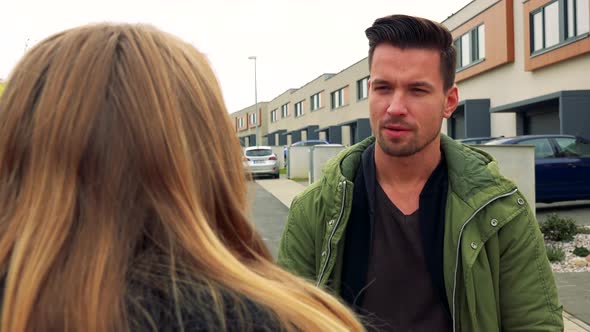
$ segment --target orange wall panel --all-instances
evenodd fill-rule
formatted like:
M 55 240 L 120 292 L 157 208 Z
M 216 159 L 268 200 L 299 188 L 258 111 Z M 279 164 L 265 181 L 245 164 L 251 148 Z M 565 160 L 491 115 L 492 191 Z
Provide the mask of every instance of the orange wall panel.
M 531 12 L 549 3 L 554 0 L 530 0 L 523 4 L 524 26 L 524 42 L 525 70 L 532 71 L 584 54 L 590 53 L 590 38 L 584 38 L 574 42 L 562 46 L 538 55 L 531 56 L 531 47 L 530 14 Z
M 514 61 L 514 31 L 513 8 L 513 0 L 503 0 L 498 2 L 452 31 L 453 38 L 454 40 L 473 29 L 482 24 L 485 24 L 485 58 L 482 62 L 462 70 L 456 73 L 455 81 L 459 82 L 494 68 Z

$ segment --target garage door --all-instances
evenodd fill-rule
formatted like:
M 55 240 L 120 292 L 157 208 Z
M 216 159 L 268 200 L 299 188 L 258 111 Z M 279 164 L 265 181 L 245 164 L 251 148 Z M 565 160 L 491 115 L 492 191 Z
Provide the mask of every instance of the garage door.
M 535 111 L 527 112 L 524 116 L 524 134 L 532 135 L 539 134 L 560 134 L 560 125 L 559 114 L 558 110 L 543 110 L 541 111 Z
M 461 110 L 457 109 L 450 120 L 450 126 L 451 124 L 450 133 L 452 138 L 458 139 L 465 138 L 466 133 L 465 132 L 465 119 L 464 112 L 461 108 Z

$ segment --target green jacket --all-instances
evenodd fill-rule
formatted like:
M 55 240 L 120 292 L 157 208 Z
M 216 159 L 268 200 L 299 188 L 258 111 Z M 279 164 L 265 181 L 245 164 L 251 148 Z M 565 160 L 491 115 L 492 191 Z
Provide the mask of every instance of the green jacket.
M 546 255 L 543 237 L 533 213 L 514 183 L 500 175 L 497 164 L 489 154 L 459 143 L 442 134 L 440 143 L 447 162 L 449 185 L 446 206 L 443 256 L 445 288 L 456 331 L 563 331 L 562 308 L 559 302 L 554 278 Z M 373 136 L 347 149 L 326 164 L 323 178 L 310 186 L 293 200 L 279 249 L 278 262 L 282 267 L 313 282 L 317 285 L 339 295 L 343 256 L 344 234 L 350 214 L 355 173 L 361 161 L 362 152 L 375 141 Z

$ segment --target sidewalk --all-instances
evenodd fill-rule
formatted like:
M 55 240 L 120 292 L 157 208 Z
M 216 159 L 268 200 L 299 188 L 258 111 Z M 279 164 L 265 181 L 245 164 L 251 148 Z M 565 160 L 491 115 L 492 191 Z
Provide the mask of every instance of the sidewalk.
M 304 190 L 306 186 L 297 182 L 286 179 L 281 177 L 280 179 L 256 180 L 257 183 L 274 196 L 280 201 L 288 208 L 290 208 L 293 198 Z
M 298 194 L 305 190 L 306 186 L 300 183 L 281 177 L 280 179 L 266 180 L 256 180 L 259 185 L 274 196 L 288 208 L 289 208 L 294 197 Z M 564 311 L 563 315 L 565 328 L 564 331 L 569 332 L 590 332 L 590 325 L 573 316 L 567 312 Z M 561 283 L 558 283 L 558 290 L 560 294 L 564 291 L 561 286 L 560 288 Z M 567 302 L 562 300 L 562 303 Z

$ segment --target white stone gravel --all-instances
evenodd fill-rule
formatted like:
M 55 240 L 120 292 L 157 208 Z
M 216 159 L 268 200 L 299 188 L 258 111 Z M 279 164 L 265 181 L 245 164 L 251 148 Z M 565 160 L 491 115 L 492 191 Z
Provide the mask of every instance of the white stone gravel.
M 565 252 L 565 259 L 561 262 L 555 262 L 551 263 L 552 269 L 555 272 L 590 272 L 590 262 L 586 261 L 586 267 L 578 267 L 574 265 L 574 260 L 580 258 L 572 253 L 576 246 L 578 247 L 584 247 L 590 250 L 590 234 L 576 234 L 573 241 L 565 242 L 558 242 L 547 240 L 545 242 L 556 247 L 562 248 Z M 590 226 L 585 226 L 586 228 L 590 228 Z

